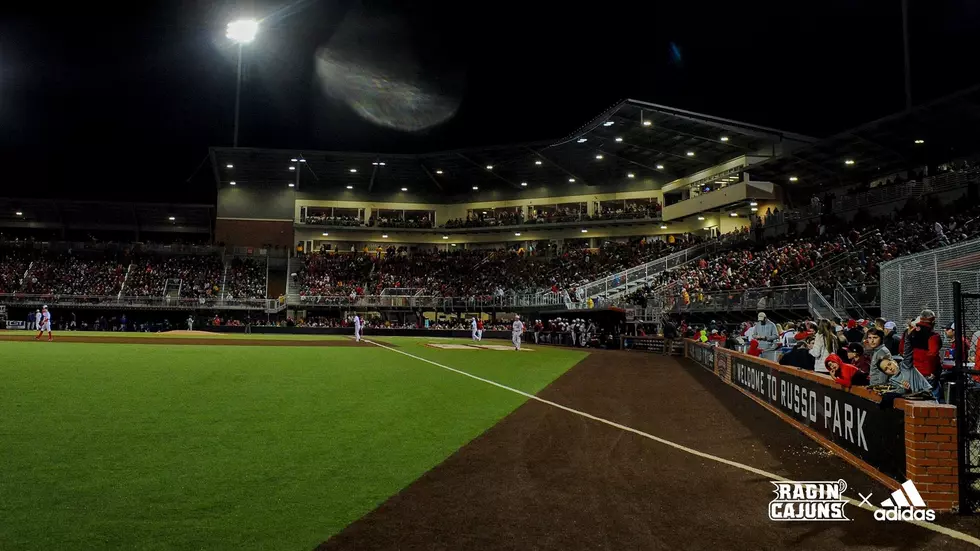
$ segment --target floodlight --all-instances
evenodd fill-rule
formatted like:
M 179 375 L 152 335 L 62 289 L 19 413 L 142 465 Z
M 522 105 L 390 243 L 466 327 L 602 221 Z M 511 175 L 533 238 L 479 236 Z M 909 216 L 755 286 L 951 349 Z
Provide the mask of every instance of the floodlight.
M 246 44 L 253 41 L 258 31 L 258 22 L 254 19 L 244 19 L 230 22 L 227 26 L 226 36 L 237 43 L 242 44 Z

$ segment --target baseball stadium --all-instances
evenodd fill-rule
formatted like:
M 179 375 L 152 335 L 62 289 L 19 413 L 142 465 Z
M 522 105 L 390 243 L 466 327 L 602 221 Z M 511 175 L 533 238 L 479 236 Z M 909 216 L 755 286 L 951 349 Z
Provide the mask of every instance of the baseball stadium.
M 221 145 L 209 148 L 202 169 L 216 200 L 204 203 L 6 197 L 0 206 L 0 549 L 282 550 L 685 549 L 974 549 L 980 547 L 980 139 L 980 87 L 971 87 L 834 134 L 811 136 L 635 99 L 620 100 L 558 139 L 424 152 L 380 153 Z

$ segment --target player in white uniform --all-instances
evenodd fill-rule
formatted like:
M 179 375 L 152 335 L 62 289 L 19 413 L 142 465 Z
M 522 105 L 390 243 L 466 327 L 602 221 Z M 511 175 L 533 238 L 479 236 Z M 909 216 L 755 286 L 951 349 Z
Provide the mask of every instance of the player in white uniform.
M 521 340 L 522 334 L 524 330 L 524 323 L 520 320 L 520 316 L 516 315 L 514 321 L 512 325 L 512 341 L 515 347 L 515 350 L 520 351 Z
M 477 341 L 479 340 L 477 334 L 477 322 L 475 317 L 471 317 L 471 337 L 473 341 Z
M 37 327 L 39 332 L 35 339 L 36 340 L 40 339 L 44 331 L 48 331 L 48 341 L 52 341 L 51 324 L 51 315 L 46 305 L 42 307 L 42 312 L 38 316 L 39 319 Z
M 41 326 L 42 315 L 40 311 L 41 310 L 36 310 L 34 317 L 34 320 L 32 329 L 35 330 L 40 330 Z
M 362 326 L 361 323 L 361 319 L 356 313 L 353 318 L 354 324 L 354 334 L 356 342 L 360 342 L 361 338 L 361 330 Z

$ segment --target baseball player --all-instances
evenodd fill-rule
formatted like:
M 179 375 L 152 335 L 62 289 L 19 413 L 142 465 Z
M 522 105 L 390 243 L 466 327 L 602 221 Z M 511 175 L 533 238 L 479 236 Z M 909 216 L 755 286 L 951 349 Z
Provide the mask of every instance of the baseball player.
M 482 341 L 482 336 L 484 329 L 484 324 L 482 319 L 478 319 L 476 323 L 477 323 L 476 332 L 477 341 Z
M 355 314 L 353 319 L 354 323 L 354 334 L 356 342 L 360 342 L 361 338 L 361 332 L 362 324 L 361 319 L 359 315 Z
M 51 330 L 51 315 L 46 305 L 44 305 L 40 314 L 38 314 L 39 319 L 38 324 L 38 335 L 34 338 L 39 341 L 44 331 L 48 331 L 48 341 L 53 341 Z
M 515 319 L 512 325 L 512 341 L 515 347 L 516 352 L 520 350 L 521 340 L 522 334 L 524 330 L 524 325 L 520 319 L 520 315 L 515 315 Z
M 40 310 L 36 310 L 35 314 L 34 325 L 34 330 L 36 330 L 40 331 L 42 326 L 42 315 Z
M 474 342 L 478 341 L 479 340 L 477 334 L 477 322 L 475 317 L 471 317 L 471 337 Z

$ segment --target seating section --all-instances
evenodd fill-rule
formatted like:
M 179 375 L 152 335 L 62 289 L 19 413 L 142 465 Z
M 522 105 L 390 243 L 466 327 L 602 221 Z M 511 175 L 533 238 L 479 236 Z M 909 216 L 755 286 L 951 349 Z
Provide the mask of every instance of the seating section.
M 243 299 L 266 298 L 266 259 L 231 259 L 225 280 L 225 265 L 220 254 L 185 254 L 175 255 L 112 253 L 101 251 L 90 251 L 54 253 L 14 247 L 6 248 L 0 243 L 0 293 L 12 293 L 69 296 L 114 297 L 120 294 L 131 297 L 163 297 L 169 280 L 175 283 L 171 290 L 178 290 L 181 298 L 218 298 L 222 296 L 222 284 L 224 280 L 228 298 Z
M 507 249 L 481 249 L 444 252 L 415 252 L 411 254 L 404 248 L 390 248 L 379 255 L 363 253 L 316 253 L 305 256 L 303 264 L 296 274 L 295 283 L 301 297 L 349 297 L 352 291 L 357 294 L 378 294 L 387 289 L 401 288 L 414 290 L 413 294 L 450 297 L 489 297 L 510 294 L 532 294 L 544 291 L 572 291 L 578 286 L 611 273 L 655 259 L 696 244 L 696 239 L 676 239 L 671 243 L 658 240 L 635 239 L 629 242 L 608 242 L 598 249 L 575 247 L 559 252 L 554 250 L 531 252 Z

